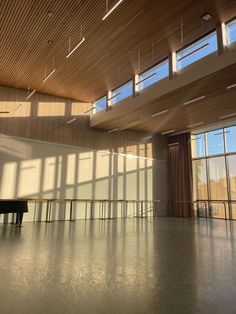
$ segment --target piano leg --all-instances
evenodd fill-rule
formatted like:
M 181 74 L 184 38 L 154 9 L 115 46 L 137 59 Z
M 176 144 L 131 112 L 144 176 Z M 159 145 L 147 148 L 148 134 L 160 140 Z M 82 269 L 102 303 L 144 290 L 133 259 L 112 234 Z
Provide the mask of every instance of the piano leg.
M 22 226 L 23 217 L 24 213 L 22 212 L 17 212 L 16 221 L 16 225 L 20 227 Z

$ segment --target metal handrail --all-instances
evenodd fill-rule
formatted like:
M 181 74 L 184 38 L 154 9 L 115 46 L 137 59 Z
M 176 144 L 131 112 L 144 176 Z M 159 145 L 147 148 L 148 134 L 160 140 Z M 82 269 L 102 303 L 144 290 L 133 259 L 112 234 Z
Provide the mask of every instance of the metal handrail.
M 141 214 L 139 213 L 136 218 L 143 218 L 147 217 L 148 213 L 153 206 L 162 201 L 158 200 L 135 200 L 113 199 L 97 199 L 63 198 L 15 198 L 13 199 L 0 199 L 0 201 L 23 201 L 32 202 L 36 204 L 46 204 L 45 223 L 51 223 L 52 221 L 51 219 L 52 207 L 54 204 L 59 203 L 67 205 L 69 202 L 69 221 L 74 221 L 73 216 L 74 207 L 74 203 L 81 203 L 79 202 L 85 203 L 85 219 L 88 219 L 88 204 L 90 207 L 90 219 L 94 219 L 94 207 L 97 202 L 99 204 L 98 211 L 99 215 L 96 217 L 101 220 L 118 218 L 114 216 L 114 211 L 112 215 L 112 205 L 120 203 L 121 205 L 121 214 L 119 218 L 127 218 L 128 208 L 129 204 L 133 204 L 134 208 L 136 207 L 136 213 L 138 213 L 138 208 L 141 208 Z
M 236 203 L 236 200 L 221 200 L 223 199 L 218 200 L 212 199 L 214 200 L 197 200 L 194 202 L 201 202 L 207 204 L 208 204 L 208 210 L 210 211 L 211 209 L 210 203 L 211 204 L 222 204 L 224 207 L 224 218 L 222 218 L 212 217 L 212 213 L 210 212 L 210 218 L 220 219 L 231 220 L 232 220 L 231 213 L 232 215 L 231 210 L 229 205 L 228 212 L 228 216 L 227 213 L 227 204 L 230 205 Z M 207 206 L 206 204 L 205 206 Z
M 65 204 L 65 210 L 68 210 L 68 203 L 69 205 L 69 221 L 74 221 L 74 203 L 85 203 L 85 208 L 83 209 L 85 212 L 85 219 L 94 219 L 95 215 L 97 216 L 95 217 L 102 220 L 118 218 L 116 215 L 116 207 L 111 207 L 116 204 L 122 204 L 117 208 L 121 210 L 119 218 L 123 218 L 131 217 L 136 218 L 143 218 L 150 217 L 149 213 L 153 213 L 154 217 L 158 216 L 158 205 L 163 205 L 164 203 L 163 212 L 165 216 L 166 214 L 165 210 L 168 208 L 168 204 L 190 204 L 193 206 L 197 205 L 197 217 L 200 217 L 199 206 L 201 202 L 204 206 L 205 214 L 205 218 L 213 218 L 212 216 L 210 204 L 213 203 L 219 203 L 223 204 L 224 208 L 224 219 L 231 219 L 230 211 L 227 216 L 227 203 L 236 203 L 236 200 L 205 200 L 185 201 L 177 200 L 179 201 L 157 200 L 135 200 L 113 199 L 99 199 L 61 198 L 16 198 L 12 199 L 0 199 L 0 201 L 26 201 L 36 203 L 46 204 L 45 222 L 52 222 L 51 217 L 52 210 L 52 206 L 57 203 Z M 132 206 L 133 203 L 133 214 L 128 214 L 130 210 L 130 205 Z M 94 211 L 94 207 L 97 203 L 99 204 Z M 90 209 L 90 217 L 89 214 L 89 207 Z

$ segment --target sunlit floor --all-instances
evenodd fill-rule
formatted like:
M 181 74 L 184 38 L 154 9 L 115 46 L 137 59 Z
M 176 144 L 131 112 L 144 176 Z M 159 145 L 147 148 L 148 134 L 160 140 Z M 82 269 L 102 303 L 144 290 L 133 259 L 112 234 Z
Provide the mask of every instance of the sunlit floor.
M 104 221 L 55 222 L 50 224 L 40 223 L 25 223 L 24 228 L 20 230 L 11 225 L 0 225 L 0 314 L 19 313 L 41 314 L 54 313 L 58 314 L 81 313 L 108 314 L 119 313 L 149 314 L 169 313 L 173 314 L 208 313 L 236 313 L 236 256 L 235 252 L 236 236 L 236 222 L 179 219 L 175 218 L 159 218 L 155 220 L 139 220 L 135 219 Z

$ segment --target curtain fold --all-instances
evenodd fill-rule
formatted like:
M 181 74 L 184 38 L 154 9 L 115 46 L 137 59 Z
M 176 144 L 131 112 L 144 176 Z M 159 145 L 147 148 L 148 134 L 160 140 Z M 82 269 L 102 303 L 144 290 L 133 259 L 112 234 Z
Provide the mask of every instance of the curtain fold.
M 169 137 L 168 142 L 168 147 L 169 181 L 169 199 L 168 214 L 169 216 L 186 217 L 193 217 L 192 193 L 192 165 L 191 150 L 190 133 L 184 133 L 173 137 Z

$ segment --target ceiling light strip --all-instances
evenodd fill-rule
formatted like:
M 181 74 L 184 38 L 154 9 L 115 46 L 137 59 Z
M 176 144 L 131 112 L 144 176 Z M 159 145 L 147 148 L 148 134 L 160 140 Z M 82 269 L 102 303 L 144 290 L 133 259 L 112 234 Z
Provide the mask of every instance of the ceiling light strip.
M 154 73 L 148 76 L 140 81 L 135 84 L 138 85 L 151 78 L 156 75 L 157 75 L 157 72 Z
M 124 0 L 119 0 L 106 14 L 102 19 L 103 21 L 117 8 L 123 1 Z
M 183 104 L 184 106 L 195 102 L 203 99 L 207 97 L 205 95 L 200 97 L 199 97 L 186 102 Z
M 66 123 L 66 124 L 70 124 L 76 120 L 76 118 L 73 118 L 67 122 Z
M 118 128 L 114 128 L 114 129 L 107 131 L 107 133 L 113 133 L 119 130 Z
M 56 69 L 55 68 L 44 78 L 43 83 L 45 83 L 53 74 L 54 72 L 55 74 Z
M 142 138 L 142 140 L 147 140 L 152 139 L 153 136 L 152 135 Z
M 202 140 L 202 138 L 200 137 L 196 137 L 198 138 L 193 138 L 188 141 Z
M 34 89 L 26 98 L 26 100 L 30 99 L 32 95 L 36 92 L 36 89 Z
M 168 112 L 170 110 L 167 109 L 153 114 L 152 113 L 152 117 L 155 117 L 163 114 Z
M 169 144 L 168 143 L 168 147 L 178 145 L 180 144 L 177 142 Z
M 66 58 L 69 58 L 79 47 L 85 40 L 84 36 L 81 41 L 67 54 Z
M 175 130 L 170 130 L 168 131 L 163 132 L 160 134 L 164 135 L 169 134 L 175 132 Z
M 227 114 L 229 115 L 220 116 L 219 119 L 223 119 L 231 117 L 236 116 L 236 111 L 235 113 Z
M 186 126 L 189 128 L 191 128 L 202 125 L 206 122 L 200 122 L 198 123 L 193 124 Z
M 226 89 L 236 88 L 234 87 L 236 87 L 236 83 L 231 85 L 226 87 Z
M 128 123 L 128 126 L 132 126 L 137 124 L 141 121 L 139 120 L 136 121 Z
M 202 50 L 208 46 L 209 46 L 209 43 L 207 43 L 202 46 L 193 51 L 178 59 L 178 62 L 183 60 L 199 51 Z

